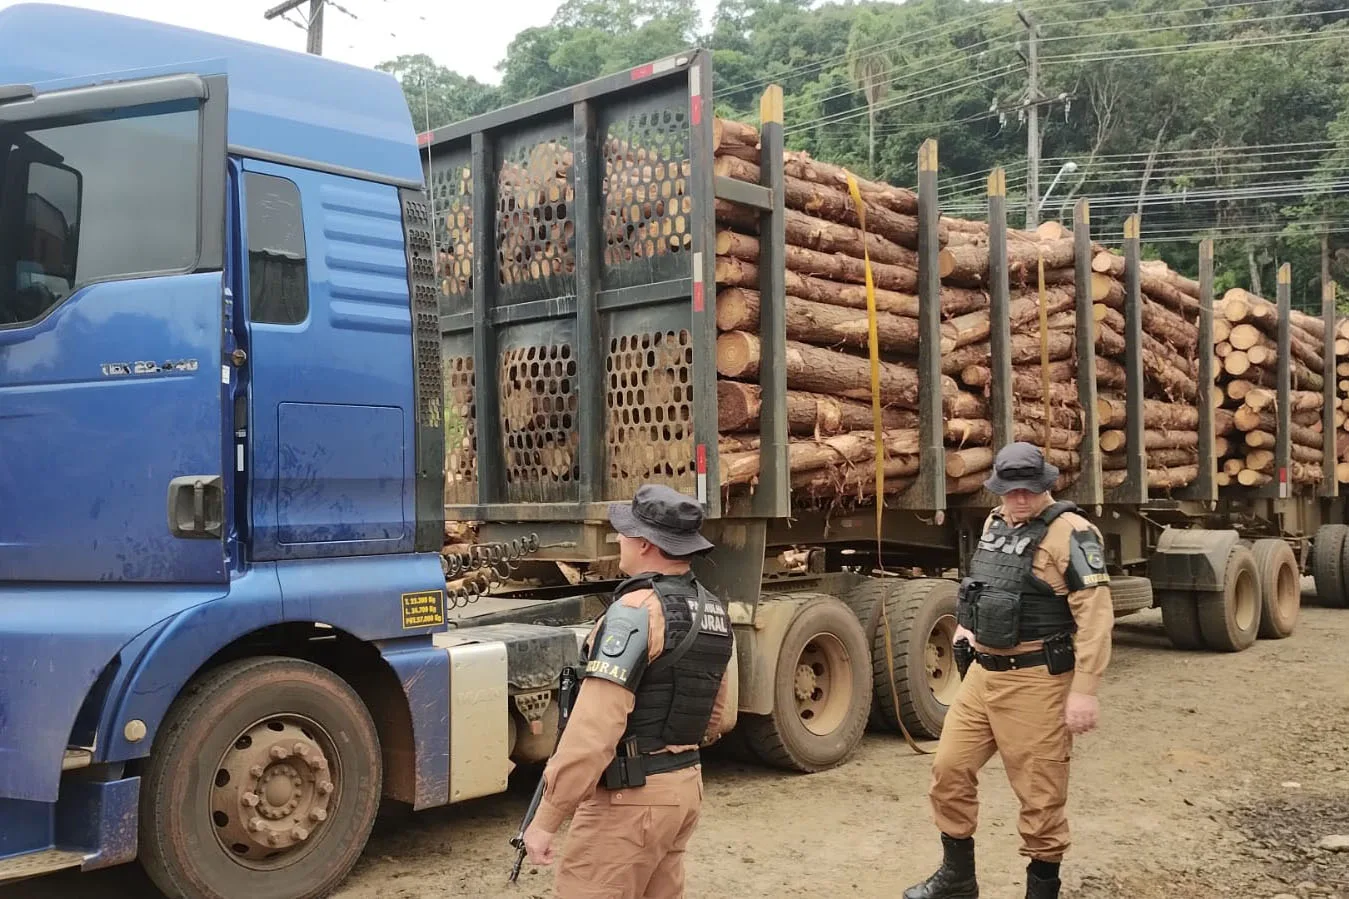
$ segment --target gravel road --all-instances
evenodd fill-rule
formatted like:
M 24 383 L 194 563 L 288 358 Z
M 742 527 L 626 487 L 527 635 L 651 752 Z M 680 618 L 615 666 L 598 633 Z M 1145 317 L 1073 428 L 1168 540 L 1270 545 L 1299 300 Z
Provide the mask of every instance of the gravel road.
M 1115 658 L 1102 691 L 1102 727 L 1076 742 L 1069 809 L 1074 843 L 1064 867 L 1065 899 L 1166 899 L 1349 897 L 1349 851 L 1317 848 L 1327 837 L 1349 834 L 1349 612 L 1305 605 L 1294 636 L 1284 641 L 1264 641 L 1239 654 L 1183 653 L 1170 649 L 1155 610 L 1120 620 L 1115 628 Z M 930 759 L 913 754 L 899 737 L 868 735 L 854 759 L 835 770 L 811 776 L 789 775 L 714 757 L 705 764 L 706 803 L 689 859 L 689 897 L 893 897 L 937 864 L 940 852 L 925 799 Z M 533 785 L 521 776 L 508 794 L 446 809 L 383 815 L 364 858 L 336 896 L 342 899 L 441 899 L 445 897 L 536 899 L 551 896 L 551 872 L 526 865 L 516 887 L 505 883 L 513 853 L 507 844 Z M 985 771 L 979 848 L 982 894 L 989 899 L 1021 899 L 1024 863 L 1018 855 L 1015 801 L 996 757 Z M 9 898 L 125 899 L 155 895 L 137 868 L 35 880 L 4 890 Z

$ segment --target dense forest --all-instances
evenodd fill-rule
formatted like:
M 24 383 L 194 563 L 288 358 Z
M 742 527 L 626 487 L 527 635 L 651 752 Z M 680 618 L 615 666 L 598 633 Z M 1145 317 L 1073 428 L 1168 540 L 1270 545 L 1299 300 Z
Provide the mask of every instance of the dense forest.
M 712 49 L 717 112 L 754 123 L 763 86 L 778 82 L 785 90 L 788 146 L 896 184 L 914 184 L 917 147 L 928 136 L 939 139 L 943 211 L 953 215 L 980 216 L 986 175 L 993 166 L 1005 167 L 1014 226 L 1025 220 L 1028 170 L 1027 109 L 1034 101 L 1040 125 L 1039 219 L 1070 222 L 1075 199 L 1091 199 L 1095 237 L 1116 244 L 1124 216 L 1141 212 L 1146 256 L 1165 259 L 1177 270 L 1195 273 L 1199 238 L 1215 238 L 1219 291 L 1237 285 L 1273 296 L 1275 268 L 1291 261 L 1296 305 L 1318 307 L 1324 262 L 1345 298 L 1349 283 L 1349 0 L 1028 0 L 911 0 L 905 3 L 792 0 L 721 0 L 711 23 L 702 23 L 693 0 L 566 0 L 548 25 L 521 31 L 508 48 L 497 86 L 464 77 L 425 56 L 404 56 L 380 66 L 401 79 L 418 127 L 442 125 L 696 46 Z M 1037 30 L 1038 90 L 1031 94 L 1027 60 L 1031 25 Z

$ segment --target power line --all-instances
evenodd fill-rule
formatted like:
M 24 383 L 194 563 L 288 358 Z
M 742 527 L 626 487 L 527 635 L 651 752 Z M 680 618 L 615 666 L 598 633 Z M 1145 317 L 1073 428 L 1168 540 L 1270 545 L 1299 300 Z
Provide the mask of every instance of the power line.
M 932 99 L 962 89 L 991 81 L 1009 74 L 1017 67 L 1011 64 L 984 74 L 972 76 L 962 80 L 939 87 L 910 94 L 892 102 L 888 102 L 877 106 L 876 111 L 880 112 L 928 99 Z M 868 115 L 868 110 L 864 108 L 819 117 L 785 128 L 789 134 L 809 127 L 839 123 Z
M 1083 35 L 1066 35 L 1044 38 L 1045 42 L 1088 39 L 1093 40 L 1110 37 L 1123 36 L 1198 28 L 1224 26 L 1247 26 L 1256 24 L 1348 12 L 1349 9 L 1341 8 L 1330 10 L 1312 12 L 1294 13 L 1230 20 L 1216 20 L 1149 27 L 1107 32 L 1094 32 Z
M 1148 48 L 1125 48 L 1109 51 L 1087 51 L 1075 54 L 1063 54 L 1045 57 L 1042 61 L 1047 63 L 1070 62 L 1089 62 L 1166 56 L 1220 49 L 1228 47 L 1237 48 L 1274 46 L 1313 43 L 1346 37 L 1346 32 L 1340 31 L 1316 32 L 1300 35 L 1260 35 L 1249 39 L 1237 38 L 1218 39 L 1213 41 L 1192 43 L 1162 49 Z

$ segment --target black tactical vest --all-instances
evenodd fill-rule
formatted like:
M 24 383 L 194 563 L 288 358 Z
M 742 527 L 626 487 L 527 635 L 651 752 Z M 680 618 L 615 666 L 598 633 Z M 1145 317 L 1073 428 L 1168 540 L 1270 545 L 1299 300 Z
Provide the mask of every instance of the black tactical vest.
M 1066 595 L 1057 594 L 1048 584 L 1033 573 L 1035 553 L 1053 521 L 1064 512 L 1081 510 L 1074 503 L 1064 501 L 1052 504 L 1039 516 L 1017 527 L 1012 527 L 999 516 L 993 517 L 987 532 L 982 535 L 970 560 L 967 582 L 981 583 L 987 591 L 1004 591 L 1019 597 L 1018 624 L 1011 643 L 1041 639 L 1077 628 Z M 979 642 L 996 646 L 1007 645 L 1007 636 L 1000 640 L 993 634 L 987 641 L 978 629 L 972 627 Z
M 689 574 L 679 575 L 641 575 L 616 589 L 616 597 L 629 590 L 651 587 L 660 599 L 665 619 L 664 651 L 646 669 L 635 692 L 635 708 L 631 713 L 621 742 L 636 736 L 640 752 L 649 753 L 671 745 L 697 745 L 702 741 L 710 720 L 719 686 L 732 653 L 733 639 L 729 618 L 724 605 Z M 693 608 L 697 604 L 700 621 L 699 632 L 681 653 L 681 645 L 694 623 Z

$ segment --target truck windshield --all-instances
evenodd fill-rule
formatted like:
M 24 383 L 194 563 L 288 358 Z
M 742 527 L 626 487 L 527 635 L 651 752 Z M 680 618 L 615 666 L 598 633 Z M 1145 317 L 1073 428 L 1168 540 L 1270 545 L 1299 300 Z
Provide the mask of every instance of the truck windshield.
M 105 118 L 77 123 L 0 130 L 0 327 L 35 322 L 80 287 L 96 281 L 189 270 L 197 259 L 199 214 L 198 110 Z

